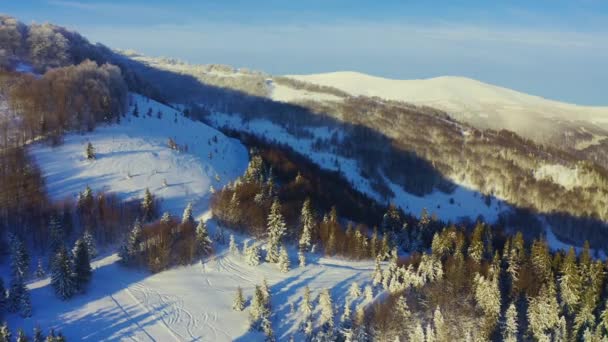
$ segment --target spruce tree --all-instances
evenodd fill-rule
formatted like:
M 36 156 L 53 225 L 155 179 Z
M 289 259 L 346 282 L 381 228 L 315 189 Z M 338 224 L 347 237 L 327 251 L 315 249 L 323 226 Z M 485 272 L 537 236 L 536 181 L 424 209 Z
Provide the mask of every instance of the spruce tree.
M 298 259 L 299 267 L 306 267 L 306 258 L 305 254 L 301 251 L 298 251 Z
M 313 311 L 310 288 L 307 285 L 304 290 L 304 292 L 301 303 L 300 304 L 300 310 L 305 318 L 306 318 L 312 315 L 312 309 Z
M 208 230 L 205 222 L 201 219 L 198 224 L 196 230 L 196 247 L 197 255 L 201 256 L 205 256 L 211 253 L 212 242 L 209 236 Z
M 21 284 L 22 288 L 20 289 L 19 306 L 19 312 L 20 316 L 26 318 L 31 316 L 32 314 L 32 308 L 30 295 L 29 291 L 23 282 L 21 282 Z
M 302 227 L 302 230 L 299 241 L 299 248 L 301 252 L 306 252 L 310 251 L 311 246 L 312 234 L 315 224 L 314 219 L 314 215 L 311 207 L 311 203 L 309 198 L 307 198 L 304 203 L 301 211 L 301 215 L 300 219 Z
M 18 330 L 16 342 L 27 342 L 28 340 L 28 339 L 23 329 L 19 328 Z
M 40 327 L 37 324 L 34 329 L 33 338 L 33 342 L 44 342 L 45 338 Z
M 192 212 L 192 203 L 188 203 L 188 204 L 184 210 L 182 218 L 182 224 L 186 224 L 186 223 L 194 225 L 194 220 Z
M 140 245 L 142 237 L 142 229 L 143 229 L 139 220 L 136 220 L 134 225 L 130 233 L 127 237 L 120 249 L 119 253 L 123 264 L 131 264 L 136 261 L 140 251 Z
M 232 308 L 236 311 L 243 311 L 245 306 L 245 300 L 244 300 L 242 288 L 239 286 L 238 288 L 237 286 L 237 291 L 236 296 L 234 300 Z
M 518 330 L 517 313 L 517 309 L 514 303 L 511 303 L 508 308 L 505 314 L 505 319 L 502 331 L 502 337 L 504 342 L 516 342 L 518 339 Z
M 74 282 L 72 270 L 72 264 L 65 246 L 61 246 L 55 258 L 52 267 L 51 285 L 54 289 L 58 297 L 63 300 L 67 300 L 74 295 L 76 288 Z
M 0 317 L 4 312 L 5 310 L 7 305 L 6 300 L 7 302 L 6 295 L 6 291 L 3 278 L 0 277 Z
M 334 312 L 333 303 L 329 289 L 324 289 L 321 293 L 319 297 L 319 304 L 321 308 L 320 324 L 326 330 L 330 329 L 334 327 Z
M 230 234 L 229 241 L 229 250 L 231 254 L 236 256 L 239 255 L 239 250 L 237 244 L 236 246 L 235 238 L 233 234 Z
M 268 236 L 267 257 L 267 261 L 273 263 L 277 263 L 279 256 L 279 246 L 282 238 L 285 233 L 286 227 L 284 219 L 281 213 L 281 207 L 278 199 L 275 199 L 272 204 L 268 218 Z
M 92 275 L 92 271 L 90 262 L 90 258 L 88 253 L 88 249 L 83 239 L 78 239 L 75 244 L 73 253 L 74 257 L 74 268 L 73 273 L 75 286 L 78 291 L 84 292 L 91 279 Z
M 95 150 L 91 142 L 88 142 L 85 152 L 86 159 L 88 160 L 92 160 L 96 159 L 96 155 Z
M 582 290 L 581 288 L 583 284 L 577 267 L 576 254 L 573 247 L 571 247 L 562 264 L 560 272 L 561 274 L 558 280 L 562 300 L 569 312 L 573 312 L 574 308 L 579 304 Z
M 45 277 L 46 275 L 42 262 L 42 261 L 39 257 L 38 261 L 37 266 L 35 273 L 36 278 L 41 279 Z
M 353 299 L 354 299 L 358 298 L 361 294 L 361 290 L 357 282 L 353 282 L 351 285 L 351 287 L 349 289 L 349 296 Z
M 145 222 L 149 222 L 154 219 L 154 218 L 156 211 L 154 197 L 151 193 L 148 188 L 146 188 L 142 202 L 141 207 L 142 207 L 142 211 L 143 221 Z
M 89 255 L 90 258 L 93 259 L 97 256 L 97 252 L 95 240 L 93 236 L 88 229 L 86 229 L 83 234 L 82 238 L 87 248 Z
M 247 247 L 246 254 L 246 261 L 249 265 L 254 266 L 256 266 L 260 264 L 260 255 L 259 248 L 254 244 L 251 245 L 253 246 Z
M 451 340 L 449 335 L 449 331 L 443 316 L 438 305 L 434 311 L 433 322 L 435 330 L 435 335 L 436 341 L 441 342 L 448 342 Z
M 5 321 L 0 328 L 0 342 L 9 342 L 11 341 L 11 337 L 12 335 L 8 326 L 7 322 Z
M 50 220 L 49 227 L 49 266 L 51 266 L 54 258 L 57 253 L 64 242 L 64 231 L 61 223 L 57 217 L 53 215 Z
M 253 330 L 259 330 L 262 317 L 267 316 L 267 309 L 264 303 L 265 303 L 264 295 L 260 285 L 256 285 L 250 309 L 249 316 L 250 325 Z
M 290 261 L 286 248 L 282 245 L 279 252 L 278 265 L 279 268 L 282 273 L 287 273 L 290 269 Z

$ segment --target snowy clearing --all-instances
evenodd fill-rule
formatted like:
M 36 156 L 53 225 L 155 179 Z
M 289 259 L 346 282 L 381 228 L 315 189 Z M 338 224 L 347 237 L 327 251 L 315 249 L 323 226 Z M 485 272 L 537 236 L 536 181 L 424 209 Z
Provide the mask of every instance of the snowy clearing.
M 120 124 L 99 127 L 94 131 L 83 135 L 75 134 L 66 135 L 64 143 L 56 148 L 41 144 L 34 145 L 30 150 L 42 171 L 45 178 L 48 192 L 52 199 L 74 198 L 88 185 L 95 191 L 103 190 L 117 194 L 125 199 L 141 198 L 146 188 L 162 200 L 162 208 L 179 215 L 188 202 L 194 202 L 196 214 L 206 207 L 203 200 L 208 199 L 211 187 L 218 189 L 243 174 L 248 162 L 247 149 L 239 142 L 202 123 L 190 120 L 174 109 L 140 96 L 133 94 L 133 105 L 137 105 L 139 117 L 132 116 L 133 106 Z M 96 150 L 96 159 L 91 161 L 85 158 L 84 151 L 89 141 Z M 187 147 L 187 151 L 178 151 L 167 146 L 170 137 L 181 147 Z
M 114 254 L 98 258 L 93 264 L 94 269 L 93 280 L 86 295 L 78 295 L 68 301 L 62 301 L 56 297 L 47 279 L 32 282 L 29 286 L 33 304 L 33 316 L 25 320 L 14 314 L 8 317 L 9 325 L 31 331 L 37 323 L 46 329 L 54 328 L 62 332 L 70 340 L 106 341 L 115 340 L 154 341 L 264 341 L 263 333 L 248 331 L 248 311 L 255 285 L 260 285 L 265 277 L 271 290 L 272 318 L 273 328 L 278 340 L 286 340 L 293 334 L 300 340 L 298 329 L 304 317 L 297 309 L 306 285 L 310 287 L 314 304 L 321 289 L 330 289 L 339 317 L 351 284 L 356 281 L 362 287 L 371 284 L 371 276 L 374 266 L 374 261 L 355 262 L 309 255 L 309 264 L 303 268 L 298 268 L 294 249 L 291 253 L 292 269 L 287 273 L 280 273 L 276 265 L 264 263 L 258 266 L 249 266 L 242 255 L 232 255 L 225 246 L 215 246 L 219 249 L 216 255 L 190 266 L 178 267 L 156 274 L 125 268 L 118 263 L 118 256 Z M 238 286 L 242 286 L 247 304 L 243 312 L 232 311 L 232 303 Z M 353 301 L 353 306 L 369 303 L 361 297 Z M 237 237 L 241 249 L 244 239 Z M 318 311 L 313 312 L 314 317 L 318 317 Z M 292 312 L 292 303 L 297 311 Z

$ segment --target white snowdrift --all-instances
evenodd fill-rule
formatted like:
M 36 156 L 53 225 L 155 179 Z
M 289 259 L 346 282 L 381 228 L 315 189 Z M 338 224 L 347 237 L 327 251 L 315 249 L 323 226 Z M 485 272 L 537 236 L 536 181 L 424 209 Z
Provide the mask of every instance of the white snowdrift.
M 138 95 L 133 95 L 133 103 L 138 105 L 139 117 L 131 116 L 132 108 L 120 124 L 98 127 L 95 131 L 83 135 L 75 134 L 66 135 L 63 145 L 52 147 L 42 144 L 34 145 L 30 150 L 41 169 L 45 178 L 48 192 L 53 199 L 75 198 L 88 185 L 95 191 L 102 190 L 115 193 L 126 199 L 142 198 L 146 188 L 162 199 L 163 209 L 179 215 L 188 202 L 194 202 L 196 210 L 205 208 L 204 200 L 208 199 L 211 187 L 218 189 L 242 174 L 247 166 L 248 158 L 247 149 L 237 141 L 202 123 L 190 120 L 174 109 Z M 87 142 L 92 142 L 98 158 L 92 161 L 86 160 L 84 154 Z M 179 152 L 168 147 L 168 138 L 173 138 L 178 145 L 187 147 L 187 152 Z M 163 117 L 157 118 L 159 110 Z M 146 115 L 151 109 L 151 116 Z

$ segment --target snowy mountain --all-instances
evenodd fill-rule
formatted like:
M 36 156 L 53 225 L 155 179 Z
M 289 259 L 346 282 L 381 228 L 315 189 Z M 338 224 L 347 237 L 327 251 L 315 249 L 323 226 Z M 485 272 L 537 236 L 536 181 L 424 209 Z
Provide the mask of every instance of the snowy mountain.
M 399 80 L 377 77 L 356 72 L 345 71 L 310 75 L 290 75 L 286 77 L 318 85 L 337 88 L 354 96 L 368 96 L 432 107 L 443 110 L 458 120 L 470 123 L 481 128 L 508 129 L 530 138 L 544 142 L 555 134 L 559 135 L 565 131 L 572 135 L 579 133 L 583 135 L 582 139 L 576 139 L 578 150 L 597 144 L 608 136 L 608 107 L 596 107 L 582 106 L 545 99 L 463 77 L 453 77 L 449 76 L 414 80 Z M 279 88 L 276 98 L 290 101 L 308 97 L 302 92 L 298 95 L 285 96 L 286 90 Z M 554 131 L 555 127 L 561 127 L 558 132 Z M 569 139 L 561 134 L 561 139 Z M 322 95 L 316 100 L 323 100 Z

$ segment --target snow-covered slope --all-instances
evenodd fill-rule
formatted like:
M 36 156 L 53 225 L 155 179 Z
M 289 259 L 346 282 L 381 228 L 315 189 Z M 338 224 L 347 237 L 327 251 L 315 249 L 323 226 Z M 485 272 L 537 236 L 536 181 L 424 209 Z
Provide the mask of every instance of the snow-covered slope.
M 248 155 L 245 147 L 237 141 L 202 123 L 190 120 L 174 109 L 138 95 L 132 95 L 133 104 L 126 117 L 122 119 L 120 124 L 99 127 L 91 133 L 67 135 L 63 144 L 57 147 L 40 144 L 35 145 L 29 150 L 42 170 L 50 196 L 54 199 L 74 198 L 88 185 L 95 191 L 102 190 L 115 193 L 126 199 L 141 198 L 146 188 L 162 199 L 163 209 L 179 215 L 188 202 L 193 202 L 196 210 L 203 207 L 212 187 L 218 189 L 244 172 L 248 162 Z M 88 141 L 96 149 L 96 159 L 92 161 L 86 160 L 84 153 Z M 181 152 L 169 148 L 168 143 L 169 138 L 188 150 Z M 139 113 L 138 117 L 131 115 L 135 103 Z
M 554 143 L 575 132 L 582 134 L 586 132 L 586 128 L 581 126 L 581 122 L 595 130 L 599 129 L 601 133 L 594 137 L 595 141 L 587 139 L 575 142 L 574 148 L 584 147 L 598 143 L 608 137 L 608 107 L 598 107 L 582 106 L 550 100 L 462 77 L 442 77 L 414 80 L 396 80 L 377 77 L 355 72 L 334 72 L 321 74 L 286 76 L 294 79 L 319 85 L 337 88 L 354 96 L 374 96 L 389 100 L 401 101 L 419 105 L 424 105 L 443 110 L 455 118 L 481 128 L 504 129 L 512 130 L 523 136 L 545 143 Z
M 272 322 L 275 333 L 279 341 L 287 340 L 293 334 L 298 334 L 298 328 L 303 319 L 303 314 L 297 310 L 305 287 L 310 286 L 313 301 L 324 288 L 330 289 L 339 316 L 351 283 L 356 281 L 362 287 L 370 284 L 374 265 L 373 261 L 355 262 L 309 256 L 309 265 L 303 268 L 296 267 L 297 262 L 292 255 L 292 270 L 287 273 L 280 273 L 276 265 L 264 263 L 258 266 L 249 266 L 241 255 L 232 255 L 223 246 L 217 246 L 219 250 L 216 256 L 190 266 L 174 268 L 154 275 L 120 266 L 116 254 L 101 257 L 93 263 L 94 270 L 92 283 L 86 294 L 76 296 L 68 301 L 62 301 L 56 297 L 47 278 L 29 284 L 33 305 L 33 316 L 25 320 L 12 313 L 7 317 L 10 327 L 21 327 L 30 333 L 37 324 L 46 329 L 53 328 L 60 331 L 71 341 L 114 341 L 118 340 L 143 341 L 263 341 L 264 337 L 261 333 L 248 331 L 248 311 L 255 285 L 260 285 L 265 277 L 268 281 L 272 296 Z M 242 312 L 234 312 L 231 307 L 238 286 L 242 286 L 248 307 Z M 369 303 L 361 296 L 353 301 L 353 306 Z M 237 237 L 237 243 L 242 247 L 243 239 Z M 318 318 L 320 312 L 314 311 L 313 316 Z M 302 340 L 302 335 L 296 335 L 296 340 Z M 295 306 L 296 312 L 292 312 L 291 305 Z M 210 230 L 215 226 L 210 222 Z

